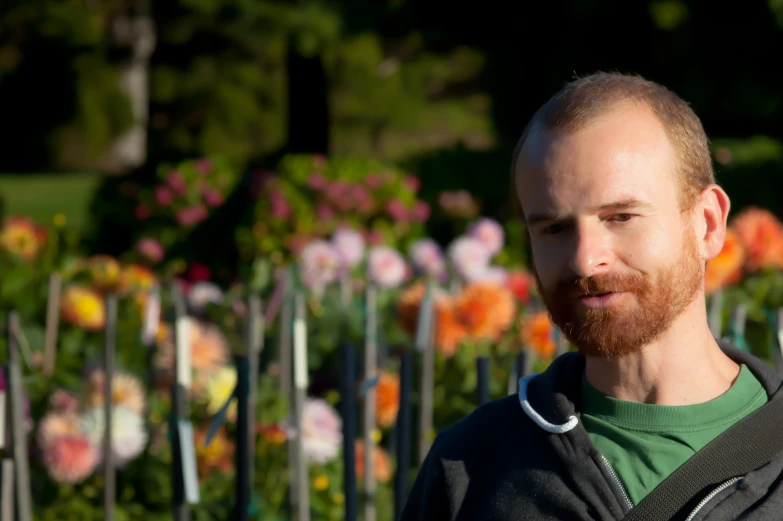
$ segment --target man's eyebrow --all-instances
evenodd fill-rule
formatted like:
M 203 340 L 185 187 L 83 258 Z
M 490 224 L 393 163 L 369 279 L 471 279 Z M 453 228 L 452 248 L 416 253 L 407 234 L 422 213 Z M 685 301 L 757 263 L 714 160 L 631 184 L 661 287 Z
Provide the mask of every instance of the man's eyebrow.
M 628 198 L 601 205 L 593 210 L 600 211 L 612 210 L 616 211 L 640 209 L 645 208 L 650 208 L 649 204 L 634 198 Z M 543 213 L 532 213 L 526 220 L 529 226 L 542 222 L 563 220 L 569 217 L 563 214 L 541 212 Z

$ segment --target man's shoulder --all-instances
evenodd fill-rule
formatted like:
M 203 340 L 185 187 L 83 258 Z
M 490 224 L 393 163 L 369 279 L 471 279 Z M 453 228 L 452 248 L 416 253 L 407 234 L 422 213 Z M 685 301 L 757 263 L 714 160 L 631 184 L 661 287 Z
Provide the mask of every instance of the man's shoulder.
M 439 433 L 432 447 L 439 457 L 447 459 L 464 459 L 474 455 L 485 456 L 489 453 L 508 445 L 523 446 L 527 445 L 543 433 L 528 417 L 522 409 L 517 395 L 510 395 L 503 398 L 497 399 L 480 406 L 465 417 Z

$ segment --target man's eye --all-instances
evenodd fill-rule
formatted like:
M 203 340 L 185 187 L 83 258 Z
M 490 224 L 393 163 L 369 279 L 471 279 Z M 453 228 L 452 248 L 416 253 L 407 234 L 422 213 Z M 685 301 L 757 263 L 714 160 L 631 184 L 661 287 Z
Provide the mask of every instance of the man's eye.
M 630 219 L 634 217 L 634 215 L 630 214 L 617 214 L 612 216 L 611 220 L 622 222 L 626 222 L 630 220 Z
M 561 232 L 565 229 L 565 225 L 562 223 L 554 223 L 542 229 L 541 233 L 548 235 L 556 234 Z

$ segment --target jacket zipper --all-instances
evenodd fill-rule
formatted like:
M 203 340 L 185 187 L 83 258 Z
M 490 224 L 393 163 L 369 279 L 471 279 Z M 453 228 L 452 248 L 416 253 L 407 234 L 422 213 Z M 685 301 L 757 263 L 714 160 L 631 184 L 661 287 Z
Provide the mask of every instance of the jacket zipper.
M 739 481 L 743 479 L 742 477 L 737 477 L 725 482 L 715 489 L 698 504 L 685 521 L 692 521 L 700 510 L 713 498 L 722 491 Z
M 606 458 L 602 454 L 601 456 L 602 460 L 614 481 L 621 491 L 627 507 L 630 511 L 634 506 L 631 500 L 619 478 L 614 470 Z

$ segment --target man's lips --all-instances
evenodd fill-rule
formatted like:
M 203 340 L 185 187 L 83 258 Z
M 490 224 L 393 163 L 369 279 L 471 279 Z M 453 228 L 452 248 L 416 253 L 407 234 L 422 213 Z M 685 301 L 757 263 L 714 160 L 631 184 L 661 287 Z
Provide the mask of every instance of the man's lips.
M 593 292 L 586 294 L 579 295 L 576 300 L 583 306 L 592 309 L 604 308 L 612 305 L 625 295 L 626 292 L 620 291 L 608 291 L 604 292 Z

